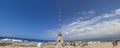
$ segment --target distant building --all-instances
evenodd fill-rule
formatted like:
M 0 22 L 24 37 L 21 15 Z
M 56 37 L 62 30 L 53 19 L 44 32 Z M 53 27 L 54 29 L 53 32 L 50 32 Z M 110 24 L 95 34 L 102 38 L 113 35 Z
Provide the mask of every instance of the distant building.
M 62 38 L 62 33 L 60 32 L 58 33 L 57 44 L 59 42 L 63 43 L 64 42 Z
M 62 38 L 62 32 L 60 32 L 59 31 L 58 36 L 56 43 L 56 47 L 54 48 L 63 48 L 63 42 L 64 42 Z
M 6 41 L 15 42 L 23 42 L 23 40 L 16 39 L 12 39 L 6 38 L 4 39 L 2 39 L 2 41 Z

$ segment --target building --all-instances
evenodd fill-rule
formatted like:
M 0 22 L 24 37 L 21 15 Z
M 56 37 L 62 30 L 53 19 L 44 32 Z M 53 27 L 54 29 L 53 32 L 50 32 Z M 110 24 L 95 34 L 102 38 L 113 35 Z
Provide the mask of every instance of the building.
M 64 42 L 62 38 L 62 32 L 60 32 L 59 31 L 58 36 L 56 43 L 56 47 L 54 48 L 64 48 L 63 45 Z

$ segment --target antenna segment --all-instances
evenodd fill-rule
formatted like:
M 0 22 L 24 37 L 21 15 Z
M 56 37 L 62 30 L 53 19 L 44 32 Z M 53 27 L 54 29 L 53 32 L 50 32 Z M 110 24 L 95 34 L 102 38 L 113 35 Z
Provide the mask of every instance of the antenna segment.
M 62 16 L 62 7 L 61 0 L 59 0 L 59 13 L 58 11 L 59 15 L 58 16 L 59 18 L 58 23 L 59 21 L 58 25 L 59 23 L 59 32 L 61 32 L 62 22 L 62 18 L 61 20 Z

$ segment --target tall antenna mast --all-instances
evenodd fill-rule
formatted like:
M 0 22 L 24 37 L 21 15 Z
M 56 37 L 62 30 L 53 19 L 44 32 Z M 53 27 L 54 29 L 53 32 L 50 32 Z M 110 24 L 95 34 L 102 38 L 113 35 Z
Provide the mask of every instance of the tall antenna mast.
M 62 24 L 62 18 L 61 20 L 62 16 L 62 5 L 61 0 L 59 0 L 59 7 L 58 5 L 59 9 L 59 13 L 58 11 L 59 15 L 58 16 L 59 18 L 58 23 L 59 21 L 58 25 L 59 23 L 59 32 L 61 32 Z
M 57 0 L 59 1 L 59 6 L 58 4 L 59 8 L 59 13 L 58 11 L 59 15 L 58 16 L 59 18 L 58 23 L 59 21 L 58 26 L 59 30 L 58 35 L 56 48 L 63 48 L 63 46 L 62 46 L 64 42 L 62 38 L 62 29 L 61 31 L 62 25 L 62 18 L 61 20 L 62 16 L 62 10 L 61 12 L 62 7 L 61 0 Z

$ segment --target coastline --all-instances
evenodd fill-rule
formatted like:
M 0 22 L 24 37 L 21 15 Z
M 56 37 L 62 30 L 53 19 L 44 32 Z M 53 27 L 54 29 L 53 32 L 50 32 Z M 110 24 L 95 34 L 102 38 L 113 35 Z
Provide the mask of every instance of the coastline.
M 32 42 L 26 41 L 22 41 L 16 40 L 16 42 L 14 38 L 14 41 L 8 40 L 3 39 L 5 40 L 0 40 L 0 48 L 55 48 L 56 44 L 56 42 Z M 119 48 L 120 47 L 120 43 L 119 41 L 117 46 L 113 46 L 112 44 L 113 43 L 109 41 L 109 42 L 93 41 L 85 42 L 78 41 L 74 41 L 72 42 L 64 42 L 63 45 L 64 48 L 114 48 L 112 47 L 117 48 Z

